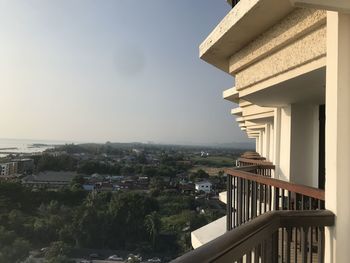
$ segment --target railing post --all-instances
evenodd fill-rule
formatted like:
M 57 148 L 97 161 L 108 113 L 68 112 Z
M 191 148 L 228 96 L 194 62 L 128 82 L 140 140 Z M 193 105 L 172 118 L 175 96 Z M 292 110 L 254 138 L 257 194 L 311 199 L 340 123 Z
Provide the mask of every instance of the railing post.
M 227 222 L 227 228 L 226 226 L 227 231 L 233 230 L 232 229 L 232 211 L 233 213 L 232 204 L 232 176 L 228 174 L 227 175 L 227 210 L 227 214 L 226 218 Z
M 242 212 L 243 198 L 242 183 L 243 179 L 242 178 L 238 178 L 237 187 L 237 220 L 237 224 L 238 226 L 242 224 Z

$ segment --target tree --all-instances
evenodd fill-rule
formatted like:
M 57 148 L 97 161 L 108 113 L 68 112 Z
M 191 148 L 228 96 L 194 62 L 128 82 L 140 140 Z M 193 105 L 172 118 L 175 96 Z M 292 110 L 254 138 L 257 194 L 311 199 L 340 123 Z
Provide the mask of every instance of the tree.
M 191 175 L 190 180 L 193 181 L 207 179 L 209 178 L 209 174 L 204 171 L 205 170 L 200 169 L 198 170 L 194 173 Z
M 160 191 L 164 190 L 164 182 L 162 178 L 157 176 L 158 177 L 152 177 L 150 181 L 149 188 L 152 190 L 156 190 Z
M 12 231 L 8 231 L 2 226 L 0 226 L 0 262 L 20 262 L 26 258 L 27 257 L 31 247 L 29 242 L 26 240 L 22 238 L 16 236 L 16 234 Z
M 84 185 L 86 181 L 83 176 L 79 175 L 78 175 L 74 177 L 70 183 L 70 189 L 73 191 L 82 190 L 83 188 L 83 183 Z
M 52 243 L 51 243 L 50 247 L 46 250 L 45 255 L 45 259 L 50 260 L 51 260 L 51 262 L 57 262 L 52 260 L 57 258 L 59 257 L 63 257 L 68 256 L 71 251 L 71 247 L 63 242 L 61 241 L 57 241 Z
M 152 213 L 146 216 L 145 221 L 145 226 L 150 236 L 152 243 L 152 245 L 153 251 L 156 247 L 156 241 L 158 237 L 161 227 L 161 223 L 159 215 L 156 211 L 153 211 Z

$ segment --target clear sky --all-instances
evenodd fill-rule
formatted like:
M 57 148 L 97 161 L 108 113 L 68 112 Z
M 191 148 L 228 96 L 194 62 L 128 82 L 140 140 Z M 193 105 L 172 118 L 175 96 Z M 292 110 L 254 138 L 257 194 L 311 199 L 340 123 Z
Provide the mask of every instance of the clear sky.
M 230 9 L 225 0 L 153 0 L 141 1 L 119 0 L 0 0 L 0 134 L 1 138 L 17 138 L 103 142 L 108 141 L 129 142 L 133 141 L 165 143 L 209 143 L 240 142 L 248 140 L 238 127 L 230 113 L 233 104 L 222 100 L 222 91 L 233 86 L 233 78 L 208 64 L 198 58 L 198 46 Z

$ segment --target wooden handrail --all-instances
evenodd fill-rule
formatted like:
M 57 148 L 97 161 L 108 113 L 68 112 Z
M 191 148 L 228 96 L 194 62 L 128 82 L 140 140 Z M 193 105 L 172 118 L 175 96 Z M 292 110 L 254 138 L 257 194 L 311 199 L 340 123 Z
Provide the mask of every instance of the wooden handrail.
M 246 158 L 239 157 L 241 158 L 238 158 L 238 161 L 241 162 L 250 163 L 258 165 L 272 165 L 273 167 L 273 163 L 271 162 L 266 161 L 262 160 L 258 160 Z
M 307 186 L 293 183 L 271 178 L 239 170 L 237 170 L 230 168 L 231 169 L 226 169 L 225 172 L 228 175 L 233 176 L 245 179 L 259 183 L 271 186 L 289 191 L 314 198 L 324 201 L 325 199 L 325 192 L 324 190 Z
M 334 215 L 332 212 L 325 210 L 310 210 L 298 211 L 284 210 L 282 211 L 274 211 L 268 212 L 233 230 L 225 233 L 225 234 L 182 256 L 170 262 L 173 263 L 194 263 L 198 262 L 205 263 L 213 262 L 217 263 L 232 262 L 235 260 L 239 259 L 257 245 L 264 241 L 268 237 L 274 234 L 279 228 L 288 227 L 315 227 L 334 226 Z
M 238 171 L 244 171 L 248 172 L 253 171 L 260 168 L 260 166 L 258 165 L 246 165 L 248 166 L 243 166 L 235 167 L 234 169 Z

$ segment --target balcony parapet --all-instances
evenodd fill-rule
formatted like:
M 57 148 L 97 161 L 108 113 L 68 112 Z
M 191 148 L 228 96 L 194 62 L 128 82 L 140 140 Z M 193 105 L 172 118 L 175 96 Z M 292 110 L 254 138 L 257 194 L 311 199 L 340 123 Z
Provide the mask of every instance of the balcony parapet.
M 270 262 L 274 263 L 281 262 L 290 262 L 291 254 L 295 254 L 298 258 L 302 258 L 306 262 L 308 257 L 312 259 L 314 247 L 317 247 L 317 255 L 318 262 L 324 262 L 324 226 L 334 226 L 335 216 L 332 212 L 326 210 L 312 211 L 304 210 L 306 211 L 273 211 L 256 218 L 234 230 L 230 231 L 206 244 L 170 262 L 173 263 L 190 263 L 197 262 L 206 263 L 213 262 L 217 263 L 236 262 L 242 262 L 243 258 L 247 262 Z M 316 233 L 318 242 L 308 239 L 308 232 L 311 228 L 312 233 Z M 279 235 L 283 232 L 288 239 L 283 238 L 279 239 Z M 299 238 L 294 238 L 294 234 L 300 231 Z M 298 246 L 301 248 L 299 252 Z

